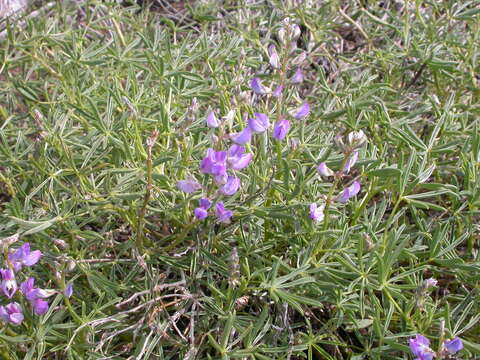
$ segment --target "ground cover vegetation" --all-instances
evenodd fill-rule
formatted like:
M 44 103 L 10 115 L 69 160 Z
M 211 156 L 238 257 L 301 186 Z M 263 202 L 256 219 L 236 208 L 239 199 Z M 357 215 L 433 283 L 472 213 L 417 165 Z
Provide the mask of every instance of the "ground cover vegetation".
M 0 356 L 5 359 L 473 359 L 480 357 L 479 220 L 480 193 L 479 72 L 479 4 L 474 1 L 226 1 L 157 2 L 155 6 L 94 1 L 48 3 L 15 19 L 0 21 L 0 231 L 1 247 Z

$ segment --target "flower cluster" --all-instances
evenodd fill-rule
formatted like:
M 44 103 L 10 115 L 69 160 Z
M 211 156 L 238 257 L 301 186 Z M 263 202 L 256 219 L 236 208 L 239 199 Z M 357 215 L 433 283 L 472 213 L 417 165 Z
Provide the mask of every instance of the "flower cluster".
M 246 126 L 237 133 L 230 134 L 220 139 L 230 139 L 233 143 L 226 149 L 208 148 L 205 155 L 200 164 L 200 172 L 211 176 L 212 182 L 218 189 L 213 198 L 201 197 L 199 205 L 194 211 L 195 218 L 202 220 L 208 217 L 210 207 L 215 201 L 215 214 L 219 222 L 228 223 L 233 215 L 232 211 L 226 209 L 223 202 L 218 200 L 223 196 L 232 196 L 241 188 L 241 182 L 236 173 L 248 166 L 254 154 L 246 151 L 244 146 L 252 141 L 253 135 L 267 132 L 271 127 L 269 115 L 261 112 L 254 112 L 252 116 L 246 118 Z M 282 56 L 277 53 L 275 44 L 268 46 L 269 62 L 274 72 L 277 72 L 278 83 L 272 85 L 276 88 L 273 92 L 267 87 L 263 85 L 260 77 L 253 77 L 250 83 L 251 90 L 260 99 L 271 96 L 277 100 L 280 107 L 283 91 L 289 85 L 296 86 L 302 83 L 304 79 L 301 64 L 305 58 L 305 53 L 301 54 L 294 59 L 291 64 L 288 63 L 290 56 L 296 49 L 295 41 L 301 33 L 298 26 L 286 20 L 279 32 L 279 38 L 284 49 Z M 272 133 L 273 138 L 280 141 L 285 138 L 290 128 L 290 122 L 284 114 L 280 111 L 277 116 Z M 204 189 L 195 178 L 191 177 L 177 182 L 177 187 L 188 194 Z M 310 114 L 310 105 L 306 101 L 288 114 L 295 119 L 300 120 L 304 119 Z M 216 116 L 215 111 L 210 111 L 206 116 L 206 126 L 211 129 L 223 128 L 224 121 Z M 288 74 L 292 65 L 296 67 L 289 81 Z M 232 120 L 233 116 L 229 113 L 225 118 Z M 217 148 L 221 147 L 217 141 Z
M 18 292 L 19 289 L 24 298 L 30 305 L 36 315 L 42 315 L 46 313 L 49 307 L 48 303 L 45 299 L 50 295 L 48 291 L 34 286 L 35 278 L 29 277 L 17 287 L 17 279 L 23 267 L 30 267 L 36 264 L 43 255 L 39 250 L 31 251 L 29 243 L 25 243 L 16 250 L 9 250 L 7 258 L 7 267 L 0 270 L 1 281 L 0 286 L 0 292 L 9 299 L 14 298 Z M 23 321 L 24 317 L 21 305 L 16 302 L 12 302 L 4 306 L 0 306 L 0 319 L 7 323 L 18 325 Z
M 452 339 L 443 341 L 443 342 L 438 353 L 430 348 L 430 343 L 429 339 L 424 336 L 420 334 L 416 334 L 415 338 L 409 339 L 409 345 L 410 349 L 417 360 L 432 360 L 434 357 L 443 358 L 456 353 L 463 349 L 463 344 L 460 338 L 456 337 Z
M 367 139 L 362 130 L 358 131 L 349 132 L 346 143 L 341 136 L 338 136 L 334 139 L 336 144 L 342 152 L 344 156 L 343 164 L 341 168 L 336 172 L 330 169 L 325 162 L 320 163 L 317 168 L 319 175 L 324 178 L 335 178 L 335 184 L 345 176 L 349 174 L 351 170 L 358 160 L 359 154 L 358 149 L 366 143 Z M 350 199 L 356 196 L 360 192 L 361 188 L 360 182 L 355 180 L 350 185 L 346 187 L 335 197 L 331 200 L 342 203 L 346 203 Z M 310 205 L 310 218 L 315 222 L 321 222 L 324 218 L 323 210 L 325 207 L 325 203 L 319 206 L 315 203 Z

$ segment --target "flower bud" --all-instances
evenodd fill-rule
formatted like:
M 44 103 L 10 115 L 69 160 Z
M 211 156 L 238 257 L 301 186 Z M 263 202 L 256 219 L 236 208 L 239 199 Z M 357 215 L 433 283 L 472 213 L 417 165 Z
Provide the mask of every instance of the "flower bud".
M 367 138 L 366 136 L 362 130 L 358 131 L 353 131 L 348 134 L 348 145 L 353 149 L 359 148 L 367 142 Z

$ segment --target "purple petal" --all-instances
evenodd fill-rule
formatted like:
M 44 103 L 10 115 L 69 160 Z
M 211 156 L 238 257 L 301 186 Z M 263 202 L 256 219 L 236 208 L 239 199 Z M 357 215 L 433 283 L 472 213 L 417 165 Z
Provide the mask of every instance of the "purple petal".
M 275 123 L 273 131 L 273 137 L 278 140 L 283 140 L 288 132 L 290 127 L 290 123 L 289 121 L 284 119 L 280 119 Z
M 66 287 L 64 291 L 64 295 L 68 298 L 70 298 L 73 294 L 73 283 L 69 283 Z
M 24 265 L 29 266 L 36 264 L 43 255 L 41 251 L 40 250 L 36 250 L 32 252 L 25 256 L 24 261 Z
M 194 215 L 198 220 L 202 220 L 206 218 L 208 215 L 208 211 L 205 209 L 201 207 L 199 207 L 194 209 Z
M 350 170 L 358 160 L 358 151 L 355 151 L 348 159 L 345 164 L 343 171 L 344 174 L 348 174 Z
M 183 180 L 177 181 L 177 187 L 182 191 L 187 193 L 191 193 L 201 189 L 202 188 L 201 184 L 197 182 L 198 181 L 191 179 L 187 179 L 189 180 Z
M 358 194 L 361 188 L 361 186 L 359 182 L 358 181 L 354 181 L 349 187 L 345 189 L 342 193 L 336 200 L 343 203 L 347 201 Z
M 459 337 L 455 337 L 454 339 L 447 341 L 444 342 L 444 345 L 446 349 L 450 354 L 454 354 L 463 349 L 463 344 L 460 338 Z
M 216 214 L 218 221 L 226 224 L 230 223 L 231 219 L 232 215 L 233 217 L 233 212 L 229 210 L 225 210 L 223 202 L 218 202 L 216 205 Z
M 239 133 L 236 134 L 231 137 L 232 141 L 236 143 L 236 144 L 243 145 L 251 141 L 252 132 L 251 128 L 247 126 L 246 128 Z
M 244 147 L 234 144 L 229 148 L 227 160 L 229 167 L 235 170 L 240 170 L 248 166 L 253 156 L 254 155 L 250 153 L 244 154 Z
M 252 79 L 250 84 L 253 91 L 257 94 L 262 95 L 267 93 L 266 89 L 262 84 L 261 80 L 257 77 L 256 77 Z
M 23 321 L 24 317 L 23 313 L 20 312 L 18 313 L 11 314 L 9 318 L 10 322 L 14 324 L 15 325 L 19 325 Z
M 303 103 L 296 111 L 294 117 L 295 119 L 299 120 L 303 119 L 309 115 L 310 111 L 310 107 L 308 103 Z
M 49 306 L 47 301 L 37 298 L 31 303 L 33 307 L 35 315 L 41 315 L 45 314 L 48 310 Z
M 297 69 L 293 76 L 291 80 L 291 83 L 295 84 L 299 84 L 303 82 L 304 78 L 303 73 L 301 69 L 302 68 L 297 68 Z
M 211 204 L 210 200 L 207 198 L 201 198 L 199 201 L 199 203 L 200 207 L 206 210 L 210 208 Z
M 334 172 L 329 168 L 328 167 L 325 162 L 323 162 L 318 165 L 317 170 L 320 175 L 325 177 L 329 177 L 334 175 Z
M 274 97 L 278 98 L 281 94 L 284 87 L 283 85 L 278 85 L 274 90 L 272 94 Z
M 220 126 L 220 122 L 216 117 L 214 111 L 210 111 L 207 116 L 206 121 L 208 127 L 211 128 L 216 128 Z
M 262 133 L 268 129 L 269 125 L 269 120 L 268 116 L 262 113 L 255 113 L 255 118 L 251 119 L 248 119 L 248 125 L 250 129 L 254 132 L 258 133 Z
M 418 333 L 414 339 L 409 339 L 409 345 L 410 349 L 414 355 L 415 356 L 420 360 L 432 360 L 435 354 L 433 350 L 429 347 L 430 342 L 427 338 L 419 334 Z
M 220 189 L 221 193 L 225 195 L 230 196 L 236 193 L 238 190 L 240 186 L 240 179 L 236 177 L 230 176 L 229 176 L 226 184 L 221 187 Z
M 323 209 L 324 211 L 324 205 L 323 205 L 319 207 L 318 208 L 316 203 L 312 203 L 309 208 L 309 214 L 311 219 L 316 222 L 319 222 L 323 220 L 324 216 Z

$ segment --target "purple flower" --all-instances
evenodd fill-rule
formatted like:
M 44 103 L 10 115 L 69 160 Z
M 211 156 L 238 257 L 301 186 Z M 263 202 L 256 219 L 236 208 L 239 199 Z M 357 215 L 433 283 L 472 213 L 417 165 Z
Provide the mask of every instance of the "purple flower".
M 348 174 L 351 169 L 357 161 L 358 159 L 358 151 L 355 151 L 347 160 L 344 166 L 343 171 L 344 174 Z
M 227 224 L 230 223 L 231 219 L 232 215 L 233 217 L 233 212 L 230 210 L 225 210 L 225 208 L 223 202 L 218 202 L 216 205 L 216 215 L 219 222 Z
M 261 95 L 265 94 L 267 93 L 267 89 L 262 85 L 261 81 L 262 80 L 257 77 L 256 77 L 252 79 L 250 84 L 252 89 L 256 94 Z
M 248 124 L 250 129 L 254 132 L 258 133 L 262 133 L 268 129 L 269 125 L 269 119 L 267 115 L 262 113 L 254 113 L 255 117 L 252 119 L 253 118 L 248 119 Z
M 447 341 L 444 342 L 444 347 L 448 353 L 453 354 L 454 354 L 463 349 L 463 344 L 460 338 L 459 337 L 455 337 L 454 339 Z
M 272 94 L 273 96 L 277 98 L 280 97 L 281 94 L 283 90 L 284 86 L 282 85 L 278 85 L 274 90 Z
M 416 358 L 416 360 L 432 360 L 436 353 L 429 347 L 430 341 L 425 337 L 419 334 L 418 333 L 414 339 L 409 339 L 409 346 L 412 352 Z
M 302 68 L 297 68 L 296 72 L 294 74 L 291 79 L 291 83 L 294 84 L 299 84 L 303 82 L 304 78 L 303 73 L 301 69 Z
M 361 188 L 361 186 L 359 182 L 358 181 L 354 181 L 350 186 L 345 189 L 344 190 L 337 198 L 337 201 L 344 203 L 350 199 L 358 194 Z
M 196 181 L 196 180 L 192 178 L 188 178 L 190 179 L 177 181 L 177 188 L 184 192 L 189 193 L 195 192 L 196 191 L 202 188 L 201 184 Z
M 19 304 L 15 302 L 14 302 L 4 306 L 0 306 L 0 319 L 8 323 L 11 323 L 15 325 L 19 325 L 23 320 L 24 318 L 22 310 Z
M 325 205 L 321 205 L 318 208 L 316 203 L 312 203 L 309 208 L 309 215 L 311 219 L 315 222 L 320 222 L 323 220 L 324 216 L 324 212 Z
M 68 298 L 70 298 L 73 294 L 73 283 L 69 283 L 66 287 L 64 291 L 64 295 Z
M 205 219 L 208 215 L 208 214 L 207 210 L 210 208 L 211 204 L 210 200 L 206 198 L 202 198 L 201 200 L 200 198 L 199 205 L 201 205 L 194 210 L 194 215 L 197 219 L 201 220 Z
M 320 175 L 324 177 L 329 177 L 334 175 L 334 172 L 327 166 L 325 162 L 323 162 L 318 165 L 317 170 Z
M 225 195 L 230 196 L 236 193 L 238 190 L 240 186 L 240 179 L 236 177 L 232 176 L 229 176 L 227 182 L 220 189 L 221 193 Z
M 19 248 L 13 252 L 8 255 L 9 260 L 12 264 L 16 273 L 24 266 L 32 266 L 38 262 L 42 255 L 41 251 L 37 250 L 30 252 L 30 243 L 25 243 Z
M 14 272 L 10 269 L 0 269 L 0 273 L 2 278 L 2 280 L 0 284 L 0 288 L 6 297 L 7 296 L 8 298 L 12 298 L 16 292 L 18 288 L 17 285 Z
M 201 162 L 200 167 L 201 172 L 211 174 L 215 176 L 221 176 L 226 174 L 226 159 L 227 153 L 223 151 L 216 151 L 211 148 L 209 148 L 205 157 Z
M 216 128 L 220 126 L 220 122 L 216 117 L 214 111 L 210 111 L 207 116 L 206 119 L 207 126 L 210 128 Z
M 25 297 L 28 301 L 32 301 L 36 299 L 37 298 L 42 298 L 47 297 L 46 293 L 42 289 L 36 288 L 34 287 L 34 283 L 35 279 L 32 277 L 30 277 L 20 285 L 20 288 Z
M 280 60 L 277 52 L 276 51 L 275 47 L 273 44 L 268 47 L 268 51 L 270 56 L 269 61 L 270 65 L 274 68 L 279 68 L 280 66 Z
M 275 123 L 273 131 L 273 137 L 278 140 L 283 140 L 288 132 L 290 127 L 290 123 L 288 120 L 284 119 L 280 119 Z
M 232 141 L 239 145 L 243 145 L 251 141 L 252 131 L 248 125 L 247 127 L 240 132 L 231 136 Z
M 39 298 L 37 298 L 31 302 L 34 312 L 37 315 L 41 315 L 45 314 L 48 310 L 49 307 L 48 302 Z
M 308 116 L 310 112 L 310 108 L 309 104 L 305 102 L 305 103 L 300 106 L 294 113 L 294 115 L 293 115 L 295 119 L 299 120 L 303 119 Z
M 248 166 L 253 156 L 253 153 L 244 153 L 244 147 L 234 144 L 229 149 L 227 155 L 227 163 L 229 167 L 235 170 L 240 170 Z

